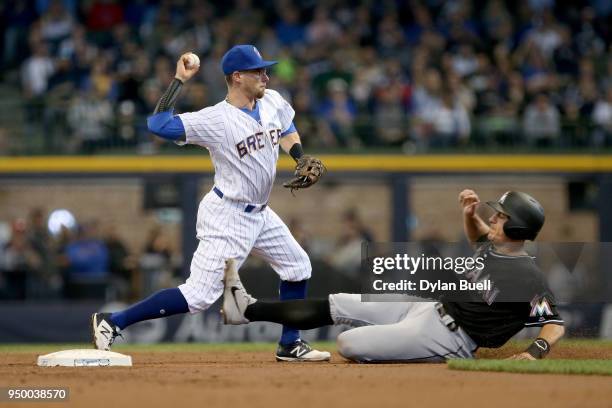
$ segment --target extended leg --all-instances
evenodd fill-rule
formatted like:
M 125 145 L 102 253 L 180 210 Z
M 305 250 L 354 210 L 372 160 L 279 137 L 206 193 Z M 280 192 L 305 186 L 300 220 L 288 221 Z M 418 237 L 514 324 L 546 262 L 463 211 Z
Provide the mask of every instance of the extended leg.
M 164 289 L 157 292 L 145 299 L 120 312 L 111 313 L 110 318 L 121 330 L 137 322 L 165 317 L 188 312 L 189 308 L 187 302 L 181 292 L 178 288 L 173 288 L 169 289 Z
M 307 330 L 334 324 L 330 312 L 329 299 L 323 299 L 317 300 L 313 299 L 311 300 L 298 300 L 279 302 L 267 302 L 259 301 L 248 306 L 245 312 L 245 317 L 250 321 L 267 321 L 281 324 L 301 330 Z
M 99 349 L 109 350 L 121 330 L 137 322 L 190 312 L 195 313 L 206 309 L 218 299 L 223 292 L 223 271 L 227 257 L 233 258 L 240 266 L 249 252 L 261 226 L 254 222 L 249 228 L 244 228 L 245 221 L 241 213 L 234 211 L 225 211 L 216 195 L 201 207 L 198 216 L 198 237 L 200 241 L 191 263 L 191 273 L 186 282 L 176 288 L 162 290 L 120 312 L 110 314 L 94 313 L 91 320 L 94 346 Z
M 115 339 L 123 329 L 137 322 L 169 316 L 188 312 L 189 308 L 187 302 L 178 287 L 169 289 L 164 289 L 133 305 L 122 311 L 114 313 L 94 313 L 91 318 L 94 346 L 99 349 L 104 350 L 109 350 Z
M 250 305 L 245 309 L 244 316 L 249 321 L 267 321 L 286 325 L 302 330 L 308 330 L 328 325 L 341 324 L 347 324 L 356 327 L 375 324 L 389 324 L 398 322 L 402 320 L 412 305 L 410 302 L 360 302 L 360 295 L 352 294 L 334 294 L 324 299 L 314 299 L 273 302 L 258 301 Z

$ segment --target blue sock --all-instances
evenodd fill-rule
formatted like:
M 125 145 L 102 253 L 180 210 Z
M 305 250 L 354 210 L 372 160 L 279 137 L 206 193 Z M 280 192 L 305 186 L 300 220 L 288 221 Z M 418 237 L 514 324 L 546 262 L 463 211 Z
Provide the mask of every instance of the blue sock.
M 188 305 L 184 297 L 178 288 L 164 289 L 137 303 L 122 311 L 111 314 L 110 320 L 121 329 L 141 321 L 159 318 L 187 312 L 189 311 Z
M 304 299 L 306 295 L 307 284 L 308 280 L 297 281 L 299 282 L 282 281 L 280 282 L 279 291 L 281 301 L 289 300 Z M 300 338 L 300 334 L 299 330 L 285 326 L 283 326 L 282 333 L 279 344 L 286 345 L 293 343 Z

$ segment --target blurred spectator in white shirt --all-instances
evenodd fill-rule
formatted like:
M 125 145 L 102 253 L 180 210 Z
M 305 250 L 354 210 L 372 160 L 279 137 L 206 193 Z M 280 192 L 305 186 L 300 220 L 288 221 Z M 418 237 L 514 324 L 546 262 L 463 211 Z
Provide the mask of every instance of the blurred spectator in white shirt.
M 470 120 L 466 109 L 456 99 L 450 91 L 445 91 L 441 99 L 441 105 L 429 112 L 430 117 L 429 120 L 433 126 L 433 131 L 428 144 L 433 147 L 448 147 L 455 146 L 466 143 L 469 138 L 471 129 Z
M 47 91 L 48 85 L 48 81 L 54 72 L 54 64 L 52 58 L 49 56 L 47 47 L 43 42 L 39 42 L 32 45 L 33 51 L 32 56 L 25 60 L 22 66 L 21 73 L 21 77 L 24 94 L 28 98 L 32 98 L 41 96 Z
M 539 94 L 532 103 L 527 106 L 523 120 L 523 129 L 528 142 L 533 145 L 540 146 L 549 146 L 555 143 L 559 136 L 560 132 L 560 115 L 558 109 L 550 102 L 549 97 L 545 94 Z
M 605 98 L 600 98 L 596 103 L 592 114 L 592 118 L 595 125 L 595 130 L 593 136 L 593 141 L 596 146 L 600 146 L 612 142 L 612 86 L 609 86 L 606 92 Z

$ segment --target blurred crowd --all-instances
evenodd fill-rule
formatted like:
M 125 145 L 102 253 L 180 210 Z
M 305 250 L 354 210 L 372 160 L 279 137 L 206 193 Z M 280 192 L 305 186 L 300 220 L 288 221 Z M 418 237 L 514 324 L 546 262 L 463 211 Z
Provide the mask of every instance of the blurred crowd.
M 462 148 L 466 146 L 505 145 L 536 147 L 600 147 L 612 144 L 612 51 L 609 19 L 612 9 L 610 0 L 573 1 L 537 0 L 467 0 L 357 1 L 343 0 L 291 2 L 287 0 L 210 2 L 191 0 L 15 0 L 1 2 L 2 72 L 19 71 L 20 92 L 25 104 L 25 135 L 44 134 L 44 151 L 92 153 L 112 146 L 133 146 L 146 152 L 159 147 L 147 132 L 144 119 L 172 79 L 176 58 L 185 51 L 196 52 L 203 61 L 198 76 L 184 89 L 176 111 L 193 111 L 223 99 L 226 91 L 218 61 L 231 44 L 255 43 L 265 58 L 280 61 L 271 73 L 271 86 L 291 101 L 296 111 L 295 123 L 309 148 L 401 147 L 408 152 L 437 148 Z
M 174 287 L 185 281 L 182 275 L 183 265 L 190 264 L 190 259 L 183 260 L 178 243 L 172 241 L 164 229 L 158 226 L 152 227 L 138 251 L 127 245 L 113 224 L 104 224 L 97 220 L 84 221 L 73 227 L 64 226 L 54 233 L 50 232 L 48 214 L 40 208 L 32 208 L 27 218 L 16 218 L 5 224 L 0 219 L 0 300 L 82 299 L 94 299 L 108 301 L 131 301 L 142 298 L 162 288 Z M 296 239 L 309 254 L 314 268 L 321 278 L 317 280 L 319 293 L 326 294 L 332 288 L 357 291 L 360 287 L 359 275 L 362 242 L 373 242 L 373 234 L 355 209 L 349 208 L 342 215 L 342 234 L 331 240 L 315 236 L 297 219 L 290 220 L 288 225 Z M 264 265 L 261 260 L 250 256 L 244 268 L 257 269 L 259 276 Z M 276 281 L 276 275 L 270 271 L 266 276 Z
M 183 266 L 190 264 L 191 259 L 182 259 L 179 245 L 170 238 L 168 232 L 159 226 L 152 227 L 143 242 L 135 246 L 127 244 L 113 225 L 93 220 L 83 222 L 73 228 L 65 227 L 51 234 L 47 213 L 40 208 L 32 208 L 27 218 L 17 218 L 6 224 L 0 220 L 0 300 L 87 300 L 131 302 L 141 299 L 163 288 L 175 287 L 183 282 Z M 363 243 L 382 242 L 376 240 L 368 224 L 355 208 L 347 207 L 341 215 L 340 235 L 332 238 L 315 235 L 299 218 L 288 219 L 288 225 L 293 235 L 310 256 L 314 276 L 309 283 L 310 296 L 322 297 L 335 292 L 359 293 L 363 290 L 361 264 Z M 565 300 L 581 298 L 585 295 L 600 296 L 602 273 L 605 269 L 599 267 L 597 246 L 569 241 L 571 232 L 565 229 L 558 242 L 529 247 L 530 253 L 537 253 L 538 262 L 548 279 L 548 283 L 558 297 Z M 450 241 L 437 229 L 424 227 L 408 248 L 416 249 L 415 244 L 420 245 L 421 254 L 440 257 L 447 256 L 449 250 L 457 256 L 471 254 L 472 248 L 465 239 L 462 231 L 457 231 L 457 238 Z M 257 292 L 274 298 L 277 294 L 278 277 L 262 259 L 250 256 L 241 268 L 242 275 Z
M 113 225 L 102 225 L 96 220 L 84 222 L 74 228 L 62 227 L 58 234 L 50 234 L 47 222 L 47 214 L 39 208 L 33 208 L 26 219 L 17 218 L 10 222 L 8 230 L 0 240 L 0 300 L 47 299 L 97 299 L 109 301 L 133 299 L 152 292 L 160 288 L 173 286 L 180 275 L 180 257 L 161 228 L 152 228 L 141 250 L 134 254 L 119 235 Z

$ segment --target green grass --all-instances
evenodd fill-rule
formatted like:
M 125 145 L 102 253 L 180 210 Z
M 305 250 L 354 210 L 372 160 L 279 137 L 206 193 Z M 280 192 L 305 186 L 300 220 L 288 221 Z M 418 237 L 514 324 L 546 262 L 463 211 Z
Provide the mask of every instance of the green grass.
M 168 352 L 194 352 L 217 351 L 242 351 L 247 352 L 271 350 L 277 346 L 273 343 L 162 343 L 158 344 L 116 344 L 112 350 L 128 352 L 147 352 L 151 351 Z M 92 347 L 90 343 L 58 343 L 56 344 L 18 343 L 12 344 L 0 344 L 0 353 L 15 352 L 50 352 L 67 349 L 88 348 Z M 586 339 L 563 339 L 557 347 L 570 348 L 590 347 L 605 348 L 612 348 L 612 340 Z M 508 346 L 523 349 L 527 348 L 532 340 L 509 341 Z M 314 342 L 313 346 L 327 350 L 335 350 L 335 342 Z
M 550 360 L 528 361 L 506 360 L 464 360 L 457 359 L 448 361 L 448 367 L 453 370 L 505 372 L 516 373 L 536 373 L 559 374 L 602 375 L 612 375 L 612 360 Z
M 122 352 L 207 352 L 218 351 L 241 352 L 274 351 L 276 347 L 276 343 L 161 343 L 159 344 L 118 344 L 113 347 L 113 351 Z M 0 344 L 0 353 L 48 353 L 56 351 L 71 349 L 84 349 L 92 348 L 91 343 L 59 343 L 57 344 Z M 335 350 L 335 342 L 312 342 L 313 347 L 328 350 Z

